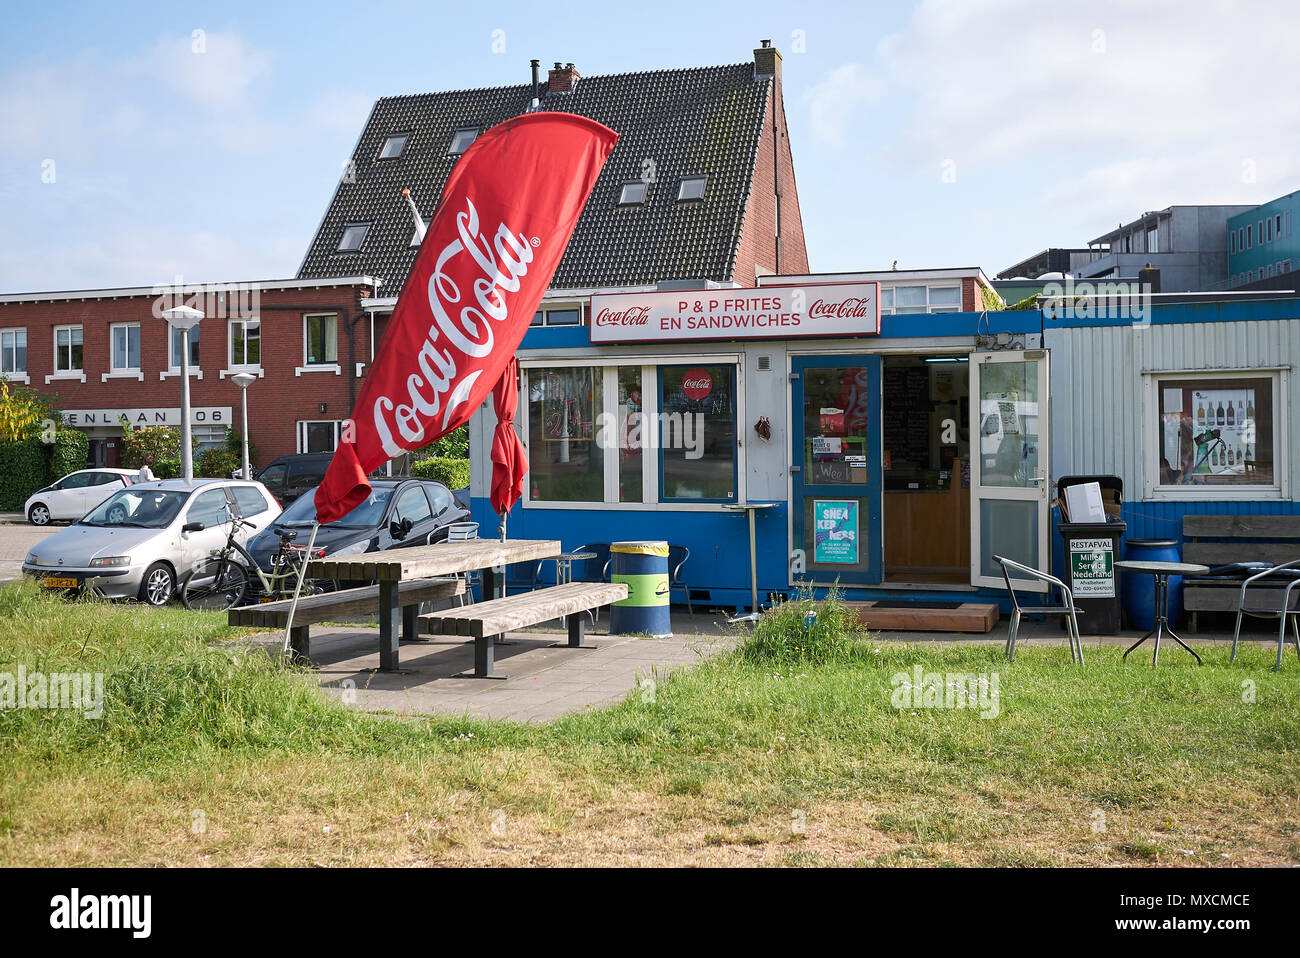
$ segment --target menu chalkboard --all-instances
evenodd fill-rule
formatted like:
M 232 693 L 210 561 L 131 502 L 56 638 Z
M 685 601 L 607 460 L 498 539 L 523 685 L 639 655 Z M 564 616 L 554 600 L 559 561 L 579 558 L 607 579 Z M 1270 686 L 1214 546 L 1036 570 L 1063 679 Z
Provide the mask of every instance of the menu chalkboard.
M 884 447 L 891 452 L 892 467 L 897 468 L 904 463 L 920 466 L 928 463 L 930 446 L 930 414 L 932 405 L 929 393 L 929 370 L 925 367 L 908 366 L 891 368 L 886 366 L 884 373 L 884 388 L 883 435 Z

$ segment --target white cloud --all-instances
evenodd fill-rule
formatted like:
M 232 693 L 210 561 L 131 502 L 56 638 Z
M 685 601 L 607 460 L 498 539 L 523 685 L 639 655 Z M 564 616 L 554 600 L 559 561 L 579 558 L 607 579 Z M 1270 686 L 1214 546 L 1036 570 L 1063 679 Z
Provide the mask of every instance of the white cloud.
M 143 62 L 148 69 L 187 99 L 210 108 L 224 109 L 243 105 L 254 86 L 270 77 L 271 69 L 271 54 L 250 45 L 238 34 L 212 31 L 201 38 L 172 36 L 161 38 Z
M 858 104 L 875 99 L 879 95 L 880 83 L 865 67 L 857 64 L 847 64 L 831 70 L 823 80 L 813 85 L 805 94 L 805 100 L 809 108 L 814 135 L 836 147 L 843 146 L 847 139 L 846 134 L 851 124 L 855 122 Z

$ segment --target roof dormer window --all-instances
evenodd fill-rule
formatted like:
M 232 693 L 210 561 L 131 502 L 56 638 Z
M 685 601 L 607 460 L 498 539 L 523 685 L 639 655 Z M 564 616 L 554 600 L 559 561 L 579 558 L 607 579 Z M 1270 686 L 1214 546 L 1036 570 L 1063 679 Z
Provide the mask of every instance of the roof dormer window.
M 410 134 L 403 133 L 390 135 L 385 139 L 378 158 L 382 160 L 398 158 L 401 154 Z
M 352 223 L 344 226 L 343 232 L 338 247 L 338 251 L 355 252 L 361 248 L 369 228 L 370 223 Z
M 621 190 L 619 201 L 619 205 L 639 205 L 644 203 L 646 199 L 648 186 L 646 182 L 638 180 L 624 183 Z
M 707 176 L 684 176 L 680 182 L 677 201 L 703 200 Z
M 448 155 L 459 155 L 464 153 L 477 137 L 479 132 L 478 128 L 462 128 L 453 132 L 452 139 L 448 149 Z

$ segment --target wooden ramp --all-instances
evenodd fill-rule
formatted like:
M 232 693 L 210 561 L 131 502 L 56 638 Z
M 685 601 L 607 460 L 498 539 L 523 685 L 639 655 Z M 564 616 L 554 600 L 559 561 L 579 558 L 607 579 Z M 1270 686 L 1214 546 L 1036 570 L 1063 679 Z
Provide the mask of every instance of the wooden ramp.
M 911 602 L 896 600 L 852 601 L 844 603 L 856 612 L 859 623 L 866 628 L 879 631 L 914 631 L 937 632 L 989 633 L 999 620 L 999 606 L 990 603 L 956 602 L 947 603 Z

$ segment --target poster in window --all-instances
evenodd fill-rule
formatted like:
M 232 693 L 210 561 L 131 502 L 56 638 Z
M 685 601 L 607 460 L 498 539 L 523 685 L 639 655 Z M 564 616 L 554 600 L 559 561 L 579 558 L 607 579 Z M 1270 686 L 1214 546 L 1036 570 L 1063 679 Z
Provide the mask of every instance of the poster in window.
M 813 500 L 814 531 L 814 562 L 819 563 L 835 563 L 855 565 L 859 563 L 858 532 L 858 502 L 854 500 Z

